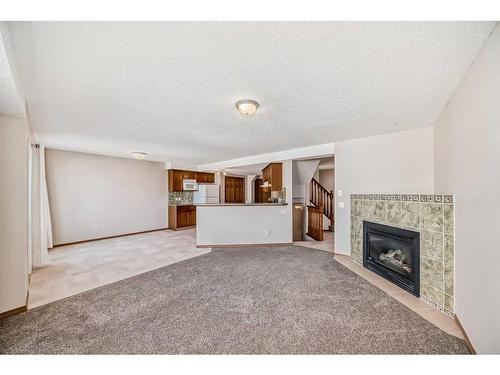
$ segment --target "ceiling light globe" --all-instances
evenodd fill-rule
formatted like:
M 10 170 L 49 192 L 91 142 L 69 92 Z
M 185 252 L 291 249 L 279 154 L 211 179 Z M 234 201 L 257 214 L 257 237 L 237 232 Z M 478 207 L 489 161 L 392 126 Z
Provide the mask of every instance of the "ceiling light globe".
M 246 116 L 250 116 L 254 114 L 259 106 L 259 105 L 256 101 L 247 99 L 248 100 L 241 100 L 236 103 L 236 107 L 241 114 Z
M 140 160 L 144 160 L 146 158 L 147 154 L 143 152 L 133 152 L 131 153 L 134 159 Z

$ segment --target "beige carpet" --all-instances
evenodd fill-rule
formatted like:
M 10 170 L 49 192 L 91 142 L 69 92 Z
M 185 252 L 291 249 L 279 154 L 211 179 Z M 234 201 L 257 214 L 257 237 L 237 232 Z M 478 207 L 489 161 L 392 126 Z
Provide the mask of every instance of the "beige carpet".
M 207 353 L 306 354 L 407 353 L 466 354 L 468 349 L 463 341 L 442 331 L 334 260 L 331 253 L 297 246 L 263 248 L 219 249 L 203 255 L 52 303 L 0 321 L 0 353 L 159 353 Z

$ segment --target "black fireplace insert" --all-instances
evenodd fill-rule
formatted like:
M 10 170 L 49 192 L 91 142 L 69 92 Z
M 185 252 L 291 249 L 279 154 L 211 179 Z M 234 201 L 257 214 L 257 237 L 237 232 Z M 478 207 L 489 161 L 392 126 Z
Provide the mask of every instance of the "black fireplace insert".
M 418 232 L 408 230 L 371 222 L 363 221 L 363 266 L 369 269 L 418 297 L 420 296 L 420 236 Z

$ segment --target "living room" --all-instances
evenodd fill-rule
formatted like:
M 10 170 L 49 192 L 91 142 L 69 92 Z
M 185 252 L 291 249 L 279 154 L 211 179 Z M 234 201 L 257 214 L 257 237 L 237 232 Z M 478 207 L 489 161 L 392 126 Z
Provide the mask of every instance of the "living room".
M 496 354 L 500 352 L 498 253 L 500 169 L 499 139 L 500 27 L 497 21 L 297 21 L 289 22 L 141 21 L 14 21 L 0 21 L 0 148 L 2 164 L 0 290 L 0 352 L 4 354 L 383 354 L 393 356 L 403 354 Z

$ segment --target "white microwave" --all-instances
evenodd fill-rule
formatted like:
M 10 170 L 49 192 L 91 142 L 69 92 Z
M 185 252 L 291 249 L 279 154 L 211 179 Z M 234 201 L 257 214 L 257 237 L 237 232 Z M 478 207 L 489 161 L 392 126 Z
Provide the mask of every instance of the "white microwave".
M 196 179 L 183 179 L 183 190 L 186 191 L 197 191 L 198 189 L 198 185 L 196 181 Z

